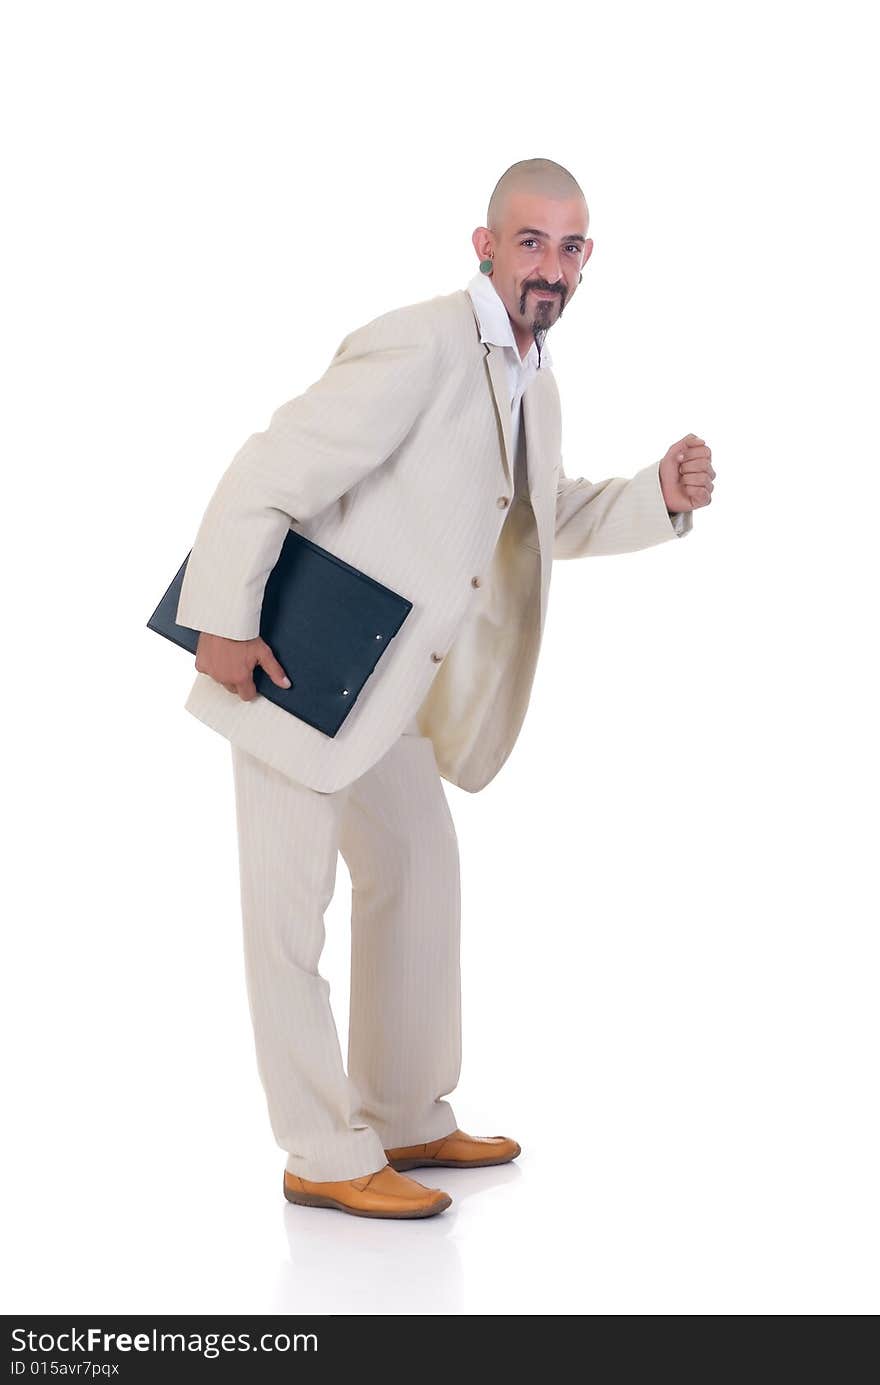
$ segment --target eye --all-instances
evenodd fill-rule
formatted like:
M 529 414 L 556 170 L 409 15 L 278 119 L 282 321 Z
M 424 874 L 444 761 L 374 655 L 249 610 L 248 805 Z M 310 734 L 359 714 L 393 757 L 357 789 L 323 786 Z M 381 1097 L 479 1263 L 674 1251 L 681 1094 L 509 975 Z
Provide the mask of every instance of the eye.
M 565 248 L 575 255 L 580 253 L 581 246 L 572 242 Z M 523 246 L 534 245 L 538 243 L 534 238 L 528 237 L 521 240 L 520 244 Z

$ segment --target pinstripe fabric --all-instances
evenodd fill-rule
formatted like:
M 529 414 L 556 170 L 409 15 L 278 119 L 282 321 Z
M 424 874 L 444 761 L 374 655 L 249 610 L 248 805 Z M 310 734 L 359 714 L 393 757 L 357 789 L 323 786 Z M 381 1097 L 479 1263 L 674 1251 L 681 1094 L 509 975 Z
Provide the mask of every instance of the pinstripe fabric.
M 458 1082 L 461 1059 L 459 859 L 456 834 L 430 742 L 412 720 L 390 748 L 366 773 L 337 791 L 323 794 L 293 780 L 232 743 L 238 833 L 245 965 L 258 1066 L 275 1139 L 287 1153 L 287 1169 L 319 1181 L 356 1177 L 384 1166 L 385 1148 L 431 1140 L 456 1129 L 456 1117 L 445 1097 Z M 318 971 L 325 936 L 324 913 L 332 897 L 339 850 L 350 870 L 352 890 L 350 1015 L 347 1072 L 344 1067 L 326 979 Z
M 427 1141 L 451 1132 L 458 1122 L 446 1097 L 458 1082 L 461 1058 L 459 863 L 456 836 L 440 777 L 474 792 L 490 781 L 510 753 L 525 714 L 542 636 L 553 559 L 632 551 L 676 537 L 659 485 L 659 463 L 597 483 L 564 475 L 559 400 L 552 370 L 542 368 L 523 394 L 519 447 L 514 458 L 508 372 L 502 347 L 483 342 L 469 295 L 464 290 L 387 313 L 345 337 L 323 377 L 274 413 L 266 430 L 250 436 L 220 480 L 195 537 L 176 617 L 191 628 L 244 640 L 258 634 L 263 587 L 290 526 L 410 598 L 414 607 L 335 737 L 328 737 L 259 696 L 247 703 L 204 674 L 197 674 L 185 708 L 231 741 L 238 827 L 244 954 L 258 1065 L 274 1134 L 290 1170 L 317 1181 L 356 1177 L 384 1166 L 384 1148 Z M 340 851 L 352 879 L 351 1009 L 346 1073 L 320 959 Z
M 469 295 L 464 289 L 391 311 L 346 336 L 321 379 L 275 411 L 266 430 L 249 437 L 217 484 L 196 535 L 183 583 L 176 619 L 188 627 L 244 640 L 258 634 L 263 588 L 290 526 L 410 598 L 414 607 L 335 737 L 328 737 L 260 696 L 246 702 L 203 673 L 197 673 L 184 707 L 197 718 L 285 775 L 320 792 L 333 792 L 359 777 L 392 746 L 413 714 L 432 743 L 441 777 L 473 793 L 495 776 L 515 743 L 527 706 L 544 624 L 553 559 L 627 552 L 676 538 L 659 485 L 659 462 L 629 477 L 596 482 L 566 476 L 562 467 L 560 403 L 552 370 L 541 369 L 522 397 L 529 491 L 512 506 L 513 474 L 508 378 L 503 348 L 483 343 Z

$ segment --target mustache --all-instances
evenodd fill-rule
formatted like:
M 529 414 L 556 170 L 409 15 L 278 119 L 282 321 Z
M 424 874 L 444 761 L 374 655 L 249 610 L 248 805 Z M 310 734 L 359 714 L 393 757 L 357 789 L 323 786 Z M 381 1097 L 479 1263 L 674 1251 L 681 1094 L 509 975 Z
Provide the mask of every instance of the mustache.
M 520 300 L 520 312 L 524 314 L 527 295 L 530 290 L 555 294 L 560 298 L 561 307 L 563 305 L 566 294 L 565 289 L 559 285 L 552 285 L 536 281 L 525 284 L 523 288 Z

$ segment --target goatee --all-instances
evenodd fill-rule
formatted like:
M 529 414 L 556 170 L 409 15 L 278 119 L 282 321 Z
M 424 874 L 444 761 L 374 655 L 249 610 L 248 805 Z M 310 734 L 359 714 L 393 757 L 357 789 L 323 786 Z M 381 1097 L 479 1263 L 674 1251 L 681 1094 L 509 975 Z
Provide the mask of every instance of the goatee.
M 533 336 L 537 350 L 538 356 L 538 367 L 540 370 L 542 348 L 547 332 L 549 329 L 545 327 L 539 327 L 535 326 L 533 329 Z

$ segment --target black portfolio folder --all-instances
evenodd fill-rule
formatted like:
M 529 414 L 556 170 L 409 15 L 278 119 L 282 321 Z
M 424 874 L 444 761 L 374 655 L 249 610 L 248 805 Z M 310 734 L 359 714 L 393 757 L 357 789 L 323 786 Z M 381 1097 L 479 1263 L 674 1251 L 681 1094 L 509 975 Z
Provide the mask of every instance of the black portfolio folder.
M 408 599 L 291 529 L 265 585 L 259 632 L 273 652 L 293 685 L 289 689 L 277 686 L 259 664 L 252 669 L 255 688 L 259 694 L 332 738 L 340 728 L 392 638 L 396 635 L 413 606 Z M 148 628 L 195 654 L 200 632 L 178 624 L 176 616 L 188 555 L 147 623 Z

